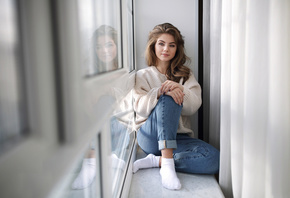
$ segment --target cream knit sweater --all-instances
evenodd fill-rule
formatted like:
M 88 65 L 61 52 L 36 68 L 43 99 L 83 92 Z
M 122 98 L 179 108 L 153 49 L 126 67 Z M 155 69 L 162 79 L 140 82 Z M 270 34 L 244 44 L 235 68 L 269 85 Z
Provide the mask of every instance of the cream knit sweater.
M 167 79 L 165 75 L 159 72 L 155 66 L 151 66 L 144 69 L 139 70 L 136 75 L 136 82 L 134 92 L 134 109 L 136 113 L 136 130 L 138 130 L 145 122 L 156 105 L 158 101 L 157 97 L 159 88 L 160 88 L 162 83 L 166 81 Z M 193 132 L 191 128 L 189 116 L 193 115 L 198 109 L 201 105 L 202 102 L 201 97 L 201 88 L 197 81 L 191 72 L 189 79 L 184 83 L 184 95 L 183 107 L 180 119 L 177 133 L 188 133 L 193 137 Z M 183 80 L 182 78 L 179 83 L 182 84 Z

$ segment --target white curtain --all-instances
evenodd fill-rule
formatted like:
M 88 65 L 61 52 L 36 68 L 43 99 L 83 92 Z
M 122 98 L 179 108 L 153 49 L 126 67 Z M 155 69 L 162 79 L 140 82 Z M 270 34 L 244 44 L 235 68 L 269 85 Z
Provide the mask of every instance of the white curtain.
M 221 142 L 220 184 L 226 197 L 262 198 L 267 197 L 283 198 L 290 197 L 290 0 L 222 0 L 221 38 L 221 120 L 220 124 Z

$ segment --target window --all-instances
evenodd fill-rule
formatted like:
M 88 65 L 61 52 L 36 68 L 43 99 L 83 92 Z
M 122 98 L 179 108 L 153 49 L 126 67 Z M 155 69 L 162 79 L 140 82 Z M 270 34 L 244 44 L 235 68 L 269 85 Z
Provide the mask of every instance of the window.
M 111 0 L 61 1 L 55 0 L 33 1 L 19 1 L 7 0 L 1 2 L 0 14 L 3 24 L 0 28 L 2 35 L 0 45 L 1 49 L 0 86 L 0 155 L 0 169 L 1 197 L 119 197 L 122 193 L 122 189 L 128 169 L 128 162 L 131 156 L 135 135 L 132 128 L 132 122 L 134 118 L 132 92 L 135 81 L 134 71 L 133 44 L 133 37 L 127 35 L 133 33 L 132 23 L 128 23 L 128 16 L 132 17 L 132 11 L 127 15 L 127 3 L 132 1 Z M 85 161 L 93 162 L 95 174 L 89 185 L 84 188 L 73 188 L 74 184 L 81 172 Z M 15 146 L 8 152 L 3 152 L 2 147 L 25 134 L 29 125 L 29 136 Z M 98 55 L 98 50 L 105 56 Z M 106 33 L 100 37 L 102 31 Z M 90 156 L 94 160 L 87 160 Z
M 21 53 L 19 35 L 19 27 L 16 2 L 12 0 L 0 1 L 0 16 L 1 24 L 0 51 L 0 100 L 0 153 L 15 140 L 23 136 L 27 131 L 27 123 L 25 114 L 25 101 L 23 77 L 23 64 L 21 64 Z
M 79 146 L 80 149 L 75 157 L 77 157 L 70 166 L 69 171 L 65 177 L 62 184 L 62 188 L 58 189 L 59 196 L 64 197 L 70 197 L 74 196 L 83 197 L 106 197 L 111 196 L 116 197 L 120 196 L 126 175 L 135 137 L 135 134 L 132 127 L 134 118 L 132 90 L 135 82 L 134 72 L 128 73 L 134 69 L 133 40 L 133 31 L 132 0 L 130 10 L 128 12 L 127 2 L 115 0 L 111 1 L 104 0 L 86 1 L 79 0 L 77 4 L 78 19 L 77 30 L 78 28 L 79 42 L 80 64 L 79 68 L 67 67 L 67 70 L 62 70 L 66 73 L 73 69 L 82 71 L 82 75 L 76 76 L 78 79 L 70 81 L 74 84 L 77 80 L 80 86 L 79 103 L 78 102 L 79 109 L 78 113 L 82 121 L 82 126 L 73 139 L 78 143 L 85 142 L 85 144 Z M 70 83 L 64 83 L 64 90 L 70 89 L 74 91 Z M 70 111 L 75 105 L 69 105 L 65 111 Z M 72 131 L 67 131 L 67 137 L 73 136 Z M 121 9 L 124 8 L 125 17 L 121 17 Z M 62 51 L 68 54 L 68 49 Z M 65 101 L 73 99 L 69 97 Z M 69 117 L 74 115 L 68 114 Z
M 128 9 L 125 9 L 127 17 L 126 15 L 127 23 L 126 22 L 127 35 L 127 39 L 128 43 L 127 44 L 128 48 L 127 59 L 128 57 L 129 70 L 131 71 L 135 69 L 134 65 L 135 59 L 134 42 L 134 25 L 133 8 L 133 1 L 131 0 L 127 0 L 126 4 L 127 8 Z
M 119 1 L 115 0 L 111 1 L 101 0 L 92 0 L 86 1 L 78 0 L 79 23 L 81 42 L 80 46 L 82 55 L 82 64 L 85 75 L 89 76 L 106 72 L 116 70 L 122 67 L 122 44 L 121 40 L 122 36 L 120 14 L 120 9 L 121 9 Z

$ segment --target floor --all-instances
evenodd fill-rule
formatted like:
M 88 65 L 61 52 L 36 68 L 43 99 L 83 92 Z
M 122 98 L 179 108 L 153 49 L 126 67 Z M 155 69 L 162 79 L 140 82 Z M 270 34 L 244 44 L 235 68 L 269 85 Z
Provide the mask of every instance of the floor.
M 151 169 L 143 169 L 134 174 L 132 178 L 131 185 L 129 193 L 129 198 L 159 198 L 163 197 L 170 198 L 176 198 L 180 197 L 184 198 L 188 197 L 201 198 L 224 198 L 224 196 L 214 176 L 215 175 L 197 175 L 191 174 L 177 173 L 177 175 L 180 180 L 182 187 L 180 190 L 176 191 L 169 190 L 162 187 L 161 181 L 161 177 L 159 173 L 160 168 L 153 168 Z M 139 148 L 137 148 L 137 154 L 136 158 L 139 159 L 144 157 L 147 155 Z

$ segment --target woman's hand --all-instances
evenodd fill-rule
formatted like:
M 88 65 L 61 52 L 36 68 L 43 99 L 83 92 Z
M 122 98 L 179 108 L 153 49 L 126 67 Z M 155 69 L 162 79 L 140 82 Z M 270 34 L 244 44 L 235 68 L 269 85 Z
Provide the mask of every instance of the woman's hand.
M 163 83 L 162 84 L 160 88 L 159 87 L 158 96 L 157 95 L 158 99 L 160 96 L 164 94 L 164 95 L 168 95 L 172 97 L 177 104 L 181 105 L 183 103 L 184 95 L 183 91 L 184 89 L 182 85 L 176 82 L 169 80 L 167 80 Z
M 180 91 L 182 90 L 178 88 L 174 88 L 174 89 L 169 91 L 164 94 L 167 95 L 168 95 L 172 97 L 176 103 L 180 105 L 182 104 L 184 99 L 184 95 L 183 91 Z
M 166 80 L 163 84 L 162 82 L 162 85 L 160 89 L 161 93 L 167 93 L 168 91 L 172 91 L 177 88 L 178 88 L 183 92 L 184 89 L 182 85 L 176 82 L 170 80 Z

